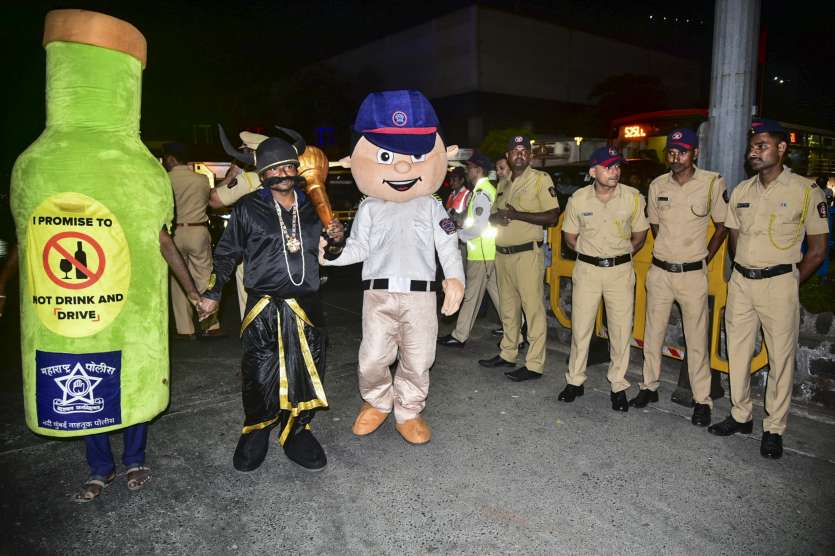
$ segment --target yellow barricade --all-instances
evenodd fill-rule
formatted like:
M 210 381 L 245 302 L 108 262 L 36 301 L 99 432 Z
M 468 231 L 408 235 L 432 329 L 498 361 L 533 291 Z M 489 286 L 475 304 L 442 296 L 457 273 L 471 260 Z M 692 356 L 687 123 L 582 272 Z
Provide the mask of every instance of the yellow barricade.
M 721 326 L 727 301 L 726 262 L 727 242 L 724 242 L 708 267 L 708 296 L 714 300 L 709 316 L 711 320 L 710 333 L 710 365 L 712 369 L 728 373 L 728 360 L 720 355 L 720 336 Z M 563 278 L 571 279 L 574 266 L 574 259 L 563 256 L 561 227 L 565 216 L 561 215 L 557 225 L 549 229 L 549 240 L 552 250 L 552 262 L 546 274 L 550 289 L 551 308 L 559 323 L 567 328 L 571 328 L 571 320 L 560 304 L 560 287 Z M 636 276 L 635 308 L 632 345 L 639 348 L 643 347 L 646 313 L 646 277 L 651 263 L 653 239 L 650 231 L 644 247 L 632 258 Z M 752 373 L 762 369 L 767 363 L 767 353 L 764 343 L 752 359 L 751 368 Z M 662 351 L 663 355 L 681 360 L 685 355 L 685 347 L 664 345 Z M 601 302 L 596 321 L 596 334 L 601 337 L 607 337 L 603 316 L 603 305 Z M 712 235 L 714 228 L 710 222 L 708 233 L 708 238 Z

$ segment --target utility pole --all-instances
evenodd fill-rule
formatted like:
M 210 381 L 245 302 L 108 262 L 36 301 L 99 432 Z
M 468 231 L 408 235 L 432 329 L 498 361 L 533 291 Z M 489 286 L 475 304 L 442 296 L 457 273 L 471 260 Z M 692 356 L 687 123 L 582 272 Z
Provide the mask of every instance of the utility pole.
M 729 192 L 745 177 L 744 167 L 756 85 L 756 74 L 761 4 L 760 0 L 715 0 L 715 19 L 713 35 L 713 50 L 709 112 L 708 122 L 700 127 L 700 166 L 706 169 L 720 172 L 725 179 Z M 693 403 L 686 356 L 680 368 L 678 385 L 671 398 L 673 402 L 690 407 Z M 724 396 L 719 371 L 712 371 L 710 396 L 713 400 Z M 711 313 L 714 300 L 711 296 L 709 300 Z
M 744 178 L 744 158 L 747 145 L 747 134 L 750 127 L 756 83 L 756 72 L 761 4 L 760 0 L 716 0 L 713 40 L 713 53 L 707 141 L 700 157 L 704 168 L 721 172 L 730 191 Z

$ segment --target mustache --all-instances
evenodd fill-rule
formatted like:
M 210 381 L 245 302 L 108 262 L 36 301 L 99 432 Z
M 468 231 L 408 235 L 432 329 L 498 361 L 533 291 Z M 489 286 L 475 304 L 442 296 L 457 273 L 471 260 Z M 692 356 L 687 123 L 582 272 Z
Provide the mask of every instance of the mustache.
M 292 187 L 306 187 L 306 181 L 304 177 L 300 176 L 287 176 L 283 177 L 279 176 L 272 176 L 262 180 L 262 187 L 270 188 L 284 182 L 292 182 Z

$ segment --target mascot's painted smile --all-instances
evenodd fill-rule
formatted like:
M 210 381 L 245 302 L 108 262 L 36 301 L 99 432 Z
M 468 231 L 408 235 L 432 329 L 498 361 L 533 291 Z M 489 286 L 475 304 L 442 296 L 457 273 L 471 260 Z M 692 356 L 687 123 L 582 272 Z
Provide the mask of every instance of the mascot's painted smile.
M 392 188 L 398 191 L 403 192 L 408 190 L 415 185 L 418 181 L 422 181 L 421 177 L 417 177 L 417 178 L 409 180 L 389 180 L 383 179 L 382 181 L 388 185 Z

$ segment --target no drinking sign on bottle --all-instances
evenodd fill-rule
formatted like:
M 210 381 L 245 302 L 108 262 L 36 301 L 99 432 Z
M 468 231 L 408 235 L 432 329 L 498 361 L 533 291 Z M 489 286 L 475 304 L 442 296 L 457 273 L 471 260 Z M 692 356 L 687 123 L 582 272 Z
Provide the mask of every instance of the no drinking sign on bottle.
M 108 208 L 93 198 L 78 193 L 66 192 L 49 197 L 35 209 L 28 224 L 28 253 L 41 255 L 29 257 L 30 300 L 41 322 L 55 333 L 69 337 L 82 337 L 94 334 L 114 321 L 123 307 L 130 282 L 131 268 L 129 249 L 119 222 Z

